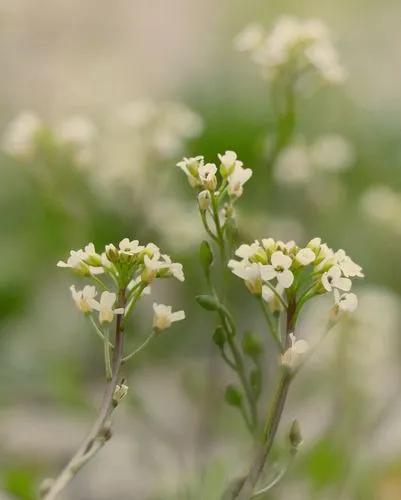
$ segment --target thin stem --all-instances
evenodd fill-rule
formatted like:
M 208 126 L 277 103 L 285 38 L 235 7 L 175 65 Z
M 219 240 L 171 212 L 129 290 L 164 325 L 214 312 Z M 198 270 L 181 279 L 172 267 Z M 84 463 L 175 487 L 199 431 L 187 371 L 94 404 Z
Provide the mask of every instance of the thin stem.
M 109 341 L 109 332 L 107 328 L 104 344 L 104 358 L 105 362 L 106 380 L 109 381 L 112 379 L 112 370 L 110 354 Z
M 264 283 L 275 295 L 283 307 L 286 309 L 288 308 L 288 305 L 280 295 L 277 291 L 270 283 L 266 281 Z
M 269 331 L 271 334 L 280 352 L 282 352 L 283 348 L 280 337 L 271 317 L 270 316 L 269 312 L 266 307 L 266 305 L 262 297 L 259 297 L 258 300 L 261 306 L 262 311 L 267 323 L 268 323 Z
M 113 399 L 114 392 L 119 378 L 119 372 L 122 360 L 124 335 L 123 332 L 124 327 L 122 315 L 117 315 L 114 344 L 115 348 L 113 352 L 112 367 L 113 373 L 112 378 L 107 384 L 104 392 L 103 399 L 97 418 L 92 427 L 87 437 L 61 472 L 52 482 L 43 496 L 43 500 L 52 500 L 56 499 L 58 495 L 68 484 L 85 464 L 95 455 L 110 436 L 108 429 L 107 423 L 115 407 Z M 119 294 L 119 307 L 124 307 L 125 303 L 125 290 L 121 290 Z
M 99 278 L 96 275 L 92 274 L 91 275 L 92 279 L 102 288 L 107 291 L 109 289 L 105 283 Z
M 96 323 L 95 318 L 94 320 L 93 316 L 90 315 L 88 316 L 91 322 L 94 327 L 96 332 L 99 337 L 103 342 L 103 343 L 107 341 L 110 347 L 110 348 L 114 349 L 114 345 L 109 341 L 111 340 L 107 340 L 102 331 Z
M 255 486 L 259 479 L 273 444 L 279 425 L 286 400 L 290 384 L 293 377 L 291 373 L 287 369 L 283 367 L 281 372 L 276 390 L 268 411 L 261 440 L 257 448 L 255 458 L 246 477 L 242 481 L 237 490 L 232 493 L 231 500 L 248 500 L 252 497 Z M 295 301 L 291 300 L 289 304 L 287 312 L 286 335 L 284 344 L 286 349 L 289 341 L 289 334 L 294 330 L 296 318 L 294 316 L 296 306 Z
M 215 224 L 217 235 L 218 244 L 220 249 L 222 265 L 224 266 L 226 259 L 226 253 L 224 237 L 223 231 L 220 222 L 218 211 L 218 201 L 212 192 L 211 199 L 212 197 L 212 211 L 213 219 Z
M 199 209 L 200 214 L 203 225 L 207 233 L 212 239 L 213 241 L 218 242 L 218 238 L 216 236 L 211 230 L 207 221 L 206 215 L 206 211 Z
M 135 356 L 144 349 L 151 340 L 156 336 L 156 332 L 152 330 L 152 332 L 139 347 L 129 354 L 122 358 L 122 363 L 126 363 L 129 360 Z

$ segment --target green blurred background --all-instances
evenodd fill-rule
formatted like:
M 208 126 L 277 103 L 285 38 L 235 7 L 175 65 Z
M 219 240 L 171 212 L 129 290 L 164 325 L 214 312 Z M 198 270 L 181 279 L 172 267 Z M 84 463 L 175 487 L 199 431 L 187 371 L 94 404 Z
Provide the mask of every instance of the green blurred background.
M 278 462 L 285 449 L 285 436 L 292 418 L 299 418 L 305 443 L 281 484 L 264 497 L 273 500 L 396 500 L 401 498 L 401 346 L 399 342 L 401 271 L 398 261 L 401 235 L 400 46 L 401 3 L 395 0 L 316 1 L 208 0 L 117 0 L 112 3 L 98 0 L 4 0 L 0 3 L 2 80 L 0 125 L 5 134 L 9 122 L 18 114 L 30 109 L 47 124 L 34 153 L 27 159 L 1 152 L 0 215 L 0 499 L 34 499 L 40 480 L 57 473 L 79 443 L 93 418 L 103 383 L 102 346 L 73 305 L 68 288 L 72 277 L 56 268 L 56 262 L 91 240 L 99 246 L 128 237 L 158 243 L 174 260 L 184 263 L 186 282 L 157 288 L 153 298 L 186 310 L 188 320 L 166 332 L 128 368 L 130 396 L 115 419 L 114 438 L 59 498 L 70 499 L 218 500 L 225 481 L 243 469 L 250 446 L 239 415 L 221 401 L 225 386 L 233 377 L 215 359 L 211 337 L 214 321 L 197 307 L 193 296 L 206 290 L 197 259 L 198 245 L 204 237 L 197 215 L 194 194 L 175 164 L 184 155 L 204 154 L 210 162 L 227 149 L 233 149 L 254 172 L 238 205 L 238 221 L 245 239 L 272 237 L 303 242 L 320 235 L 333 248 L 344 248 L 364 269 L 367 277 L 359 287 L 360 307 L 355 315 L 329 338 L 294 385 L 275 451 Z M 247 23 L 257 21 L 269 28 L 280 14 L 320 18 L 327 23 L 350 78 L 339 88 L 325 88 L 299 103 L 296 129 L 310 143 L 323 133 L 339 133 L 353 146 L 355 162 L 345 172 L 322 176 L 298 187 L 281 186 L 266 167 L 265 146 L 271 122 L 267 85 L 247 56 L 235 52 L 232 39 Z M 95 124 L 83 160 L 75 145 L 59 145 L 54 137 L 67 118 L 80 115 Z M 232 277 L 228 291 L 240 327 L 263 331 L 262 319 L 240 282 Z M 300 328 L 305 339 L 317 336 L 328 307 L 324 300 L 306 311 Z M 128 335 L 133 347 L 146 335 L 151 319 L 151 299 L 145 299 Z M 141 111 L 150 107 L 157 116 L 157 122 L 143 126 Z M 194 131 L 186 134 L 175 122 L 184 116 Z M 139 102 L 131 115 L 126 112 L 132 101 Z

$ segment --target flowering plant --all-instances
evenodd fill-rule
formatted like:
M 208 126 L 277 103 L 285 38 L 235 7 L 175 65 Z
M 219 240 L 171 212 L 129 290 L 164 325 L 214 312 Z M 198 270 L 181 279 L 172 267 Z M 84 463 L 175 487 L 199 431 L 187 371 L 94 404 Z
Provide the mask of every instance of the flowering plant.
M 170 327 L 172 323 L 186 318 L 184 311 L 172 312 L 172 308 L 163 304 L 153 303 L 153 319 L 151 332 L 142 344 L 130 353 L 124 354 L 124 340 L 127 323 L 142 296 L 151 293 L 151 286 L 156 280 L 173 277 L 180 281 L 184 281 L 183 265 L 171 261 L 169 256 L 161 253 L 159 248 L 153 243 L 142 245 L 136 240 L 125 238 L 116 247 L 113 243 L 106 245 L 103 252 L 98 253 L 93 243 L 86 245 L 84 249 L 72 250 L 66 262 L 59 260 L 57 267 L 70 269 L 76 275 L 87 279 L 94 284 L 84 286 L 83 290 L 77 290 L 74 284 L 70 288 L 73 300 L 78 309 L 88 317 L 95 331 L 103 343 L 106 380 L 106 386 L 101 407 L 98 415 L 86 439 L 56 479 L 45 480 L 41 488 L 42 497 L 46 500 L 53 500 L 75 475 L 99 450 L 111 436 L 110 421 L 113 412 L 128 392 L 128 387 L 121 376 L 121 370 L 124 364 L 139 353 L 147 344 L 161 332 Z M 110 330 L 113 325 L 114 334 L 111 339 Z
M 190 185 L 198 190 L 198 202 L 200 214 L 207 234 L 220 250 L 221 272 L 225 274 L 227 266 L 235 276 L 243 280 L 248 291 L 258 301 L 277 352 L 277 386 L 266 414 L 261 412 L 260 406 L 263 389 L 263 352 L 267 344 L 248 331 L 240 340 L 236 321 L 226 302 L 224 289 L 219 290 L 212 272 L 214 261 L 212 246 L 204 240 L 200 248 L 200 259 L 209 288 L 209 294 L 197 296 L 197 301 L 205 310 L 217 312 L 218 324 L 212 337 L 224 361 L 237 375 L 239 385 L 231 384 L 226 387 L 225 399 L 231 405 L 239 409 L 255 443 L 255 456 L 247 474 L 231 484 L 224 497 L 228 499 L 248 500 L 268 491 L 277 479 L 255 492 L 274 441 L 280 421 L 291 382 L 307 359 L 307 354 L 312 352 L 306 340 L 296 338 L 297 321 L 305 304 L 317 296 L 332 293 L 334 304 L 328 317 L 327 332 L 331 329 L 343 315 L 354 311 L 357 306 L 357 297 L 351 290 L 353 278 L 363 278 L 362 268 L 341 249 L 335 252 L 318 238 L 314 238 L 304 247 L 297 245 L 294 241 L 284 242 L 268 238 L 240 245 L 234 251 L 235 258 L 229 258 L 235 231 L 226 231 L 228 222 L 235 226 L 233 215 L 233 204 L 243 192 L 242 184 L 252 176 L 252 170 L 243 168 L 234 152 L 229 151 L 219 156 L 221 163 L 219 169 L 213 164 L 205 164 L 202 156 L 184 160 L 178 164 L 188 177 Z M 293 451 L 301 444 L 299 424 L 295 422 L 290 434 Z M 238 183 L 232 188 L 236 167 Z

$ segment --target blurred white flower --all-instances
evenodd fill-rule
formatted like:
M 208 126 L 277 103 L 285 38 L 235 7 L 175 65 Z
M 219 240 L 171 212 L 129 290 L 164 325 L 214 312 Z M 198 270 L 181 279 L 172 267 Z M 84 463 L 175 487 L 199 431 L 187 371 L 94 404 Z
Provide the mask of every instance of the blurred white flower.
M 198 195 L 198 201 L 199 207 L 202 211 L 206 210 L 210 207 L 211 203 L 211 198 L 210 191 L 206 190 L 202 190 Z
M 213 191 L 216 189 L 217 183 L 216 175 L 217 171 L 217 166 L 213 163 L 206 163 L 199 166 L 198 172 L 200 180 L 204 188 Z
M 161 304 L 154 303 L 153 306 L 154 313 L 153 320 L 153 328 L 156 330 L 161 331 L 166 329 L 170 327 L 173 322 L 181 321 L 185 319 L 185 313 L 183 310 L 174 312 L 172 312 L 172 307 Z
M 325 170 L 333 172 L 342 171 L 350 167 L 355 159 L 355 153 L 353 148 L 349 142 L 345 138 L 338 134 L 333 133 L 320 136 L 310 147 L 310 152 L 311 160 L 316 167 L 324 171 Z
M 354 312 L 358 305 L 358 300 L 357 296 L 353 293 L 347 293 L 341 294 L 336 288 L 334 291 L 334 297 L 336 306 L 338 306 L 339 310 L 346 312 Z
M 303 357 L 309 349 L 309 346 L 306 340 L 297 340 L 294 334 L 290 332 L 290 337 L 291 345 L 284 353 L 281 357 L 281 364 L 291 369 L 295 369 L 299 364 Z
M 20 156 L 25 156 L 31 154 L 34 143 L 35 137 L 43 126 L 42 120 L 34 113 L 30 111 L 25 111 L 16 116 L 7 126 L 3 134 L 2 141 L 2 147 L 5 152 L 11 155 Z
M 360 206 L 365 215 L 375 221 L 384 225 L 391 230 L 401 235 L 401 195 L 387 186 L 379 185 L 368 189 L 362 196 L 360 200 Z
M 233 274 L 244 280 L 247 287 L 249 291 L 253 294 L 261 294 L 262 290 L 262 266 L 258 263 L 250 263 L 246 261 L 237 261 L 232 259 L 228 263 L 228 267 L 232 270 Z
M 100 274 L 104 272 L 102 268 L 98 267 L 89 266 L 84 262 L 87 258 L 87 253 L 81 249 L 77 251 L 71 250 L 70 255 L 66 262 L 58 261 L 57 267 L 67 268 L 71 268 L 79 274 L 86 275 L 90 273 L 93 274 Z
M 284 149 L 279 155 L 275 163 L 274 172 L 275 179 L 280 183 L 287 184 L 299 184 L 307 182 L 310 178 L 312 173 L 312 167 L 311 160 L 308 149 L 305 144 L 295 144 Z
M 237 36 L 234 41 L 234 45 L 237 50 L 242 52 L 252 51 L 260 47 L 260 46 L 264 40 L 265 35 L 265 31 L 261 25 L 257 23 L 246 26 Z
M 251 52 L 251 56 L 255 63 L 261 67 L 264 75 L 270 80 L 280 76 L 288 67 L 299 72 L 296 76 L 301 77 L 304 71 L 310 68 L 314 69 L 316 75 L 326 82 L 336 84 L 343 82 L 345 78 L 345 72 L 339 61 L 337 53 L 331 41 L 327 28 L 322 21 L 315 19 L 300 20 L 289 16 L 282 16 L 276 23 L 269 34 L 265 35 L 262 28 L 258 25 L 252 25 L 246 28 L 235 40 L 235 45 L 238 50 Z
M 238 197 L 242 196 L 243 192 L 243 185 L 249 180 L 252 175 L 252 170 L 249 168 L 243 168 L 242 162 L 236 160 L 235 165 L 233 170 L 228 177 L 228 192 L 231 196 Z
M 56 126 L 55 131 L 56 135 L 61 142 L 66 143 L 70 143 L 79 146 L 86 146 L 92 142 L 96 136 L 97 130 L 93 122 L 85 116 L 81 115 L 75 115 L 64 119 Z
M 100 295 L 100 302 L 94 301 L 93 305 L 93 309 L 99 311 L 99 322 L 102 323 L 106 322 L 111 323 L 113 320 L 115 314 L 124 314 L 124 308 L 118 308 L 114 309 L 113 307 L 117 297 L 115 293 L 105 291 Z
M 310 188 L 310 181 L 315 180 L 318 174 L 321 175 L 325 173 L 339 173 L 349 168 L 355 160 L 355 153 L 353 148 L 349 142 L 341 135 L 332 133 L 322 135 L 309 145 L 300 137 L 296 138 L 293 144 L 284 148 L 278 156 L 274 166 L 274 176 L 277 182 L 284 184 L 303 184 Z

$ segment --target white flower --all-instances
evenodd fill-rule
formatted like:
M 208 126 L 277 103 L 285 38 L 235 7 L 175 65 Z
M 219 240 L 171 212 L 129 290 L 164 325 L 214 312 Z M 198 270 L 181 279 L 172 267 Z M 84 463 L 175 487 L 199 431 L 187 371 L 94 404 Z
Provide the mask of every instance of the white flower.
M 222 165 L 228 169 L 234 166 L 236 161 L 237 161 L 237 154 L 233 151 L 227 151 L 223 154 L 218 154 L 218 157 L 221 162 Z
M 23 112 L 14 118 L 8 125 L 4 133 L 2 140 L 2 146 L 4 151 L 10 155 L 23 156 L 30 154 L 32 151 L 35 137 L 43 126 L 42 122 L 36 114 L 32 112 Z
M 87 253 L 81 249 L 77 251 L 71 250 L 70 255 L 66 262 L 58 261 L 57 266 L 58 267 L 66 268 L 70 268 L 80 274 L 87 275 L 90 273 L 93 274 L 100 274 L 104 272 L 103 268 L 99 267 L 88 266 L 84 261 L 87 257 Z
M 243 192 L 243 186 L 249 179 L 252 175 L 252 170 L 249 168 L 244 169 L 242 166 L 242 162 L 236 161 L 234 168 L 232 172 L 228 177 L 228 192 L 231 196 L 240 197 Z
M 120 252 L 129 255 L 135 255 L 141 252 L 144 248 L 144 246 L 139 245 L 139 241 L 138 240 L 134 240 L 130 241 L 129 238 L 125 238 L 119 242 L 119 248 Z
M 263 280 L 269 281 L 275 278 L 277 279 L 278 284 L 284 288 L 288 288 L 293 284 L 294 276 L 290 269 L 292 263 L 292 259 L 288 255 L 284 255 L 284 253 L 280 250 L 273 253 L 271 257 L 271 265 L 263 266 L 262 271 L 262 276 Z
M 160 331 L 170 327 L 172 323 L 185 319 L 185 313 L 183 310 L 174 312 L 172 312 L 172 307 L 161 304 L 154 303 L 153 306 L 154 313 L 153 320 L 153 329 Z
M 73 284 L 70 288 L 71 293 L 74 301 L 79 310 L 85 313 L 91 312 L 96 305 L 96 301 L 94 299 L 97 293 L 95 286 L 91 286 L 87 285 L 82 289 L 84 290 L 77 291 Z
M 124 314 L 124 308 L 119 308 L 113 309 L 113 306 L 116 300 L 116 294 L 108 291 L 104 291 L 101 295 L 99 302 L 95 301 L 92 309 L 99 311 L 99 322 L 102 323 L 107 322 L 112 323 L 115 314 Z
M 340 249 L 334 254 L 334 258 L 335 258 L 338 266 L 342 272 L 345 277 L 364 277 L 361 266 L 352 261 L 352 259 L 348 256 L 346 254 L 344 250 Z
M 245 244 L 240 245 L 240 247 L 235 251 L 235 255 L 239 257 L 248 261 L 253 258 L 259 257 L 262 260 L 266 259 L 267 264 L 267 257 L 260 244 L 256 239 L 255 242 L 249 245 Z
M 260 25 L 255 23 L 247 26 L 243 31 L 238 34 L 234 41 L 235 48 L 239 51 L 244 52 L 248 51 L 252 51 L 258 48 L 262 43 L 264 39 L 265 35 L 264 28 Z
M 184 273 L 183 271 L 183 267 L 181 263 L 173 263 L 168 255 L 162 255 L 163 261 L 164 259 L 165 267 L 168 269 L 169 273 L 179 281 L 183 282 L 185 279 Z M 159 267 L 163 269 L 163 266 Z
M 202 190 L 198 195 L 198 201 L 199 207 L 202 211 L 206 210 L 210 207 L 211 203 L 211 196 L 209 191 L 207 190 Z
M 333 266 L 326 272 L 324 272 L 321 278 L 321 281 L 326 291 L 330 292 L 334 289 L 339 289 L 345 291 L 349 291 L 351 288 L 351 280 L 348 278 L 342 277 L 341 269 L 337 266 Z
M 264 266 L 258 263 L 248 263 L 245 261 L 240 262 L 235 260 L 229 260 L 228 267 L 232 270 L 233 274 L 239 277 L 244 280 L 247 287 L 252 294 L 260 294 L 262 291 L 262 282 L 261 271 Z
M 341 311 L 348 312 L 354 312 L 358 305 L 358 300 L 357 296 L 353 293 L 348 293 L 340 294 L 335 288 L 334 295 L 335 303 Z
M 308 343 L 304 340 L 296 340 L 295 334 L 291 333 L 290 335 L 291 345 L 284 353 L 281 357 L 281 364 L 286 366 L 291 369 L 296 368 L 299 364 L 302 358 L 305 354 L 308 351 L 309 347 Z
M 203 186 L 207 189 L 212 190 L 212 191 L 216 189 L 217 183 L 216 175 L 217 169 L 216 165 L 212 163 L 208 163 L 204 164 L 202 163 L 199 167 L 198 172 L 200 180 Z
M 297 253 L 295 257 L 295 260 L 300 264 L 304 266 L 311 264 L 315 259 L 317 257 L 311 248 L 301 248 Z
M 195 156 L 197 157 L 185 158 L 181 161 L 177 163 L 177 166 L 182 169 L 187 176 L 189 184 L 193 187 L 197 187 L 200 183 L 198 169 L 199 171 L 200 166 L 204 164 L 204 156 Z
M 96 251 L 95 247 L 93 243 L 88 243 L 84 248 L 85 255 L 86 257 L 85 259 L 87 263 L 97 267 L 98 266 L 102 265 L 102 258 Z

